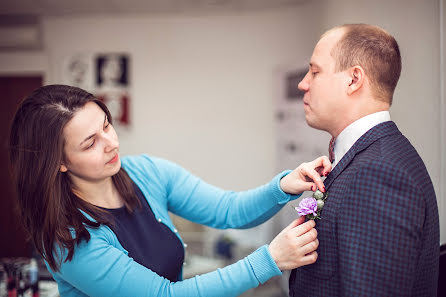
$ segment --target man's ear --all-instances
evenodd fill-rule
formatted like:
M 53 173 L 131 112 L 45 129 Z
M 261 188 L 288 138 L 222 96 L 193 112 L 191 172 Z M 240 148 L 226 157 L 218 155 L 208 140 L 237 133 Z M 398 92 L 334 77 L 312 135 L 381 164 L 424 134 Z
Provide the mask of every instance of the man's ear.
M 67 167 L 65 165 L 61 164 L 60 167 L 60 172 L 62 172 L 63 173 L 68 171 Z
M 350 81 L 347 90 L 348 95 L 351 95 L 362 87 L 364 83 L 365 79 L 365 74 L 364 69 L 360 66 L 352 66 L 348 71 L 349 79 Z

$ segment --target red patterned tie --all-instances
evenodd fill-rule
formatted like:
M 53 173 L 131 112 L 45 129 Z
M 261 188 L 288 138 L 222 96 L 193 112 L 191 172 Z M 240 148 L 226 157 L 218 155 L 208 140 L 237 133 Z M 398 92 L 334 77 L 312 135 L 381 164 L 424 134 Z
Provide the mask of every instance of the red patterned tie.
M 331 163 L 333 163 L 335 158 L 334 149 L 334 145 L 336 138 L 334 137 L 332 137 L 329 143 L 329 159 Z

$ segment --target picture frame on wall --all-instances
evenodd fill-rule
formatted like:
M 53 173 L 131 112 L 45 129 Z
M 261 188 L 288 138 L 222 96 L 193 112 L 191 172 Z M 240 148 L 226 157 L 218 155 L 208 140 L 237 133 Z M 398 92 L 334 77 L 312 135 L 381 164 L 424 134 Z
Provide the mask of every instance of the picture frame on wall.
M 92 93 L 100 100 L 105 103 L 110 112 L 115 128 L 126 128 L 130 126 L 131 122 L 130 114 L 131 92 L 131 86 L 130 65 L 131 59 L 129 53 L 109 52 L 102 52 L 100 53 L 77 53 L 67 56 L 63 65 L 63 83 L 84 89 Z

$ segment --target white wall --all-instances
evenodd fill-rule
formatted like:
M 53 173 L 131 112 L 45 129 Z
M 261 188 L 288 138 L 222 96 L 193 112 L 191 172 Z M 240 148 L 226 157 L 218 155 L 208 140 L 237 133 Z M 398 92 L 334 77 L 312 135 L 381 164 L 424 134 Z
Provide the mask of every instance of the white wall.
M 441 69 L 441 103 L 440 107 L 441 117 L 440 129 L 441 137 L 441 152 L 442 156 L 440 164 L 441 168 L 440 181 L 440 197 L 439 201 L 440 211 L 440 219 L 441 233 L 441 242 L 444 243 L 446 242 L 446 183 L 445 185 L 446 177 L 446 0 L 439 0 L 440 4 L 440 38 L 442 42 L 440 53 Z
M 37 73 L 45 76 L 47 72 L 48 66 L 48 55 L 43 52 L 33 52 L 24 51 L 20 52 L 8 52 L 0 53 L 0 75 L 25 75 Z

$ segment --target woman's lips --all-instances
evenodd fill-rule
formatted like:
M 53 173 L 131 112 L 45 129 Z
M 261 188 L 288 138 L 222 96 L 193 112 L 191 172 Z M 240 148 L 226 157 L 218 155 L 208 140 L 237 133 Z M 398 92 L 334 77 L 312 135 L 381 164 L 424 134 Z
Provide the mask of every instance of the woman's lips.
M 117 154 L 108 162 L 106 163 L 109 164 L 114 163 L 118 161 L 119 155 Z

